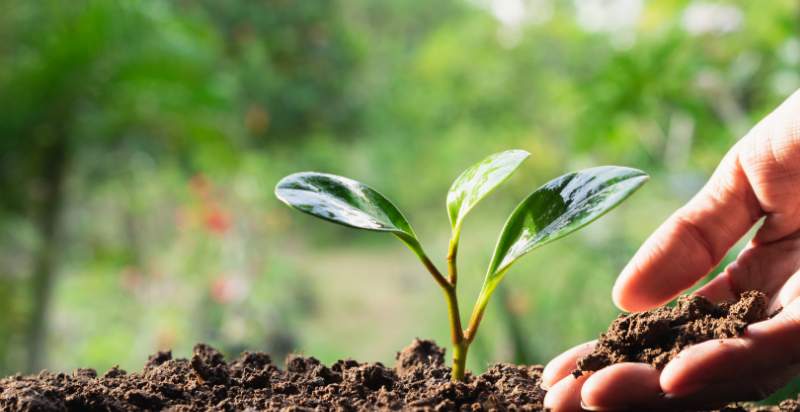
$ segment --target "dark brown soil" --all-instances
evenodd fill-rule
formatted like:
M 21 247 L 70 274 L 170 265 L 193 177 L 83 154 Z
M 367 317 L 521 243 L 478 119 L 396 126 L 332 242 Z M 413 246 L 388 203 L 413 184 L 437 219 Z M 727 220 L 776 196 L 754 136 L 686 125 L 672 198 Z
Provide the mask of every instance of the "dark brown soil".
M 151 357 L 141 373 L 130 373 L 114 368 L 100 376 L 92 369 L 79 369 L 70 375 L 43 372 L 35 376 L 13 376 L 0 380 L 0 411 L 112 411 L 145 410 L 195 411 L 206 410 L 342 410 L 395 410 L 442 411 L 508 410 L 541 411 L 544 392 L 539 386 L 542 368 L 538 366 L 493 365 L 487 372 L 479 376 L 469 376 L 466 383 L 450 383 L 450 372 L 444 362 L 444 351 L 431 341 L 415 340 L 410 346 L 398 354 L 395 368 L 388 368 L 379 363 L 365 364 L 350 360 L 338 361 L 329 368 L 312 357 L 291 356 L 287 358 L 284 371 L 275 366 L 268 355 L 261 353 L 245 353 L 227 364 L 219 352 L 207 345 L 196 345 L 192 359 L 173 359 L 170 352 L 161 352 Z
M 742 294 L 738 302 L 715 304 L 700 296 L 681 296 L 674 307 L 662 307 L 646 312 L 620 315 L 611 325 L 606 332 L 601 335 L 593 352 L 579 360 L 578 367 L 574 374 L 579 377 L 583 372 L 596 371 L 612 364 L 624 362 L 640 362 L 647 363 L 661 369 L 683 349 L 694 344 L 713 339 L 731 338 L 742 335 L 748 324 L 768 318 L 766 297 L 762 292 L 750 291 Z
M 540 387 L 541 366 L 492 365 L 482 376 L 468 375 L 465 383 L 450 383 L 450 370 L 445 366 L 443 350 L 430 341 L 415 340 L 410 346 L 397 354 L 395 366 L 390 368 L 378 363 L 369 364 L 348 360 L 339 361 L 328 368 L 312 357 L 288 356 L 283 369 L 278 368 L 265 353 L 245 353 L 231 362 L 226 362 L 218 351 L 206 345 L 196 345 L 191 359 L 173 359 L 170 352 L 160 352 L 150 358 L 141 372 L 129 373 L 114 367 L 101 376 L 91 369 L 79 369 L 71 374 L 43 372 L 33 376 L 13 376 L 0 379 L 0 411 L 118 411 L 141 410 L 195 411 L 272 410 L 301 411 L 407 410 L 416 411 L 540 411 L 545 393 Z M 576 374 L 597 370 L 609 364 L 628 361 L 647 362 L 660 368 L 682 348 L 704 340 L 741 335 L 747 324 L 766 318 L 764 295 L 748 291 L 737 303 L 716 306 L 699 297 L 682 297 L 675 308 L 661 308 L 646 313 L 625 315 L 618 318 L 602 336 L 595 352 L 581 360 Z M 800 403 L 789 399 L 776 408 L 732 405 L 721 410 L 728 412 L 773 412 L 800 411 Z
M 576 376 L 601 369 L 612 364 L 624 362 L 638 362 L 649 363 L 660 370 L 683 349 L 691 345 L 709 340 L 737 337 L 743 334 L 748 324 L 767 319 L 770 315 L 767 311 L 767 298 L 763 293 L 756 291 L 743 292 L 737 302 L 715 304 L 700 296 L 681 296 L 674 307 L 661 307 L 646 312 L 620 315 L 600 337 L 594 351 L 578 361 L 578 369 L 572 373 Z M 722 412 L 800 412 L 800 402 L 796 400 L 786 400 L 777 406 L 759 406 L 744 404 L 732 404 L 721 409 Z

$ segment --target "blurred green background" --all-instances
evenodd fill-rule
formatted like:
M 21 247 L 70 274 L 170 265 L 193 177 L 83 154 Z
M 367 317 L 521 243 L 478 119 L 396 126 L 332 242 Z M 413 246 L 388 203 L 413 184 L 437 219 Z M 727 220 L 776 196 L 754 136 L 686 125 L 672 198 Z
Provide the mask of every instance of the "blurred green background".
M 460 260 L 462 312 L 470 311 L 501 225 L 515 204 L 543 182 L 569 170 L 603 164 L 627 165 L 647 170 L 654 178 L 624 205 L 585 230 L 525 257 L 506 277 L 504 292 L 491 304 L 468 364 L 476 372 L 497 361 L 542 363 L 563 349 L 598 335 L 618 313 L 609 299 L 614 278 L 647 235 L 699 188 L 729 146 L 800 84 L 800 1 L 488 0 L 36 1 L 0 1 L 0 375 L 42 369 L 67 370 L 78 367 L 139 369 L 149 354 L 167 347 L 186 357 L 195 342 L 209 342 L 231 356 L 244 349 L 268 351 L 278 358 L 295 350 L 330 362 L 343 356 L 391 364 L 395 353 L 417 336 L 448 343 L 446 311 L 441 293 L 414 256 L 392 237 L 329 225 L 290 210 L 273 198 L 273 186 L 281 176 L 300 170 L 325 171 L 354 177 L 382 191 L 403 210 L 441 266 L 450 231 L 443 203 L 450 183 L 465 167 L 493 152 L 518 147 L 534 154 L 510 182 L 474 211 L 464 228 Z

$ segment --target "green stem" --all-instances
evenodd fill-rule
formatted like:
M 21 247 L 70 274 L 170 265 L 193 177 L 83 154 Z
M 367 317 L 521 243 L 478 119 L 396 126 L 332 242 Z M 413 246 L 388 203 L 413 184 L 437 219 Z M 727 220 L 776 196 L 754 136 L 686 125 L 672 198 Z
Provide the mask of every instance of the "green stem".
M 448 268 L 449 281 L 454 287 L 457 283 L 457 261 L 458 243 L 458 239 L 454 237 L 451 239 L 448 250 L 447 258 Z
M 508 266 L 499 272 L 492 274 L 488 274 L 474 306 L 464 337 L 467 342 L 471 343 L 474 339 L 488 303 L 489 299 L 508 269 Z
M 455 284 L 448 282 L 426 255 L 422 254 L 418 255 L 425 266 L 442 289 L 447 303 L 451 335 L 451 341 L 453 348 L 453 360 L 452 381 L 460 381 L 464 379 L 466 355 L 469 343 L 465 339 L 461 321 Z
M 464 338 L 469 344 L 473 341 L 476 334 L 484 313 L 486 305 L 488 302 L 488 298 L 484 299 L 482 293 L 474 308 L 467 328 L 465 332 Z
M 461 381 L 464 377 L 464 367 L 468 343 L 465 340 L 461 322 L 455 285 L 451 285 L 444 290 L 448 307 L 448 311 L 450 323 L 451 337 L 451 341 L 453 348 L 453 366 L 452 377 L 453 381 Z
M 430 260 L 424 253 L 417 253 L 420 259 L 426 268 L 430 273 L 439 286 L 446 290 L 447 288 L 451 287 L 450 283 L 444 277 L 438 269 Z
M 466 369 L 465 366 L 469 345 L 467 341 L 462 339 L 461 343 L 453 346 L 453 358 L 452 373 L 451 375 L 452 381 L 463 381 L 464 379 Z

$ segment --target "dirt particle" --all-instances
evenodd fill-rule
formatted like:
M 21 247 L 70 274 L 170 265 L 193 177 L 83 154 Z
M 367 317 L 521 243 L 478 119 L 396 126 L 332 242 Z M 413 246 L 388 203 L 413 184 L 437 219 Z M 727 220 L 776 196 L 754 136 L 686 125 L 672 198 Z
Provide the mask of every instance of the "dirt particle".
M 444 365 L 444 349 L 438 347 L 433 341 L 416 338 L 411 344 L 402 351 L 397 353 L 396 357 L 395 369 L 398 375 L 403 376 L 419 368 L 440 367 Z
M 150 356 L 149 356 L 148 360 L 144 368 L 151 368 L 156 367 L 172 359 L 171 351 L 160 351 L 155 354 Z
M 228 366 L 225 362 L 222 354 L 210 346 L 203 344 L 197 344 L 193 349 L 194 354 L 191 360 L 191 367 L 198 377 L 200 381 L 207 382 L 213 384 L 227 384 L 229 380 Z

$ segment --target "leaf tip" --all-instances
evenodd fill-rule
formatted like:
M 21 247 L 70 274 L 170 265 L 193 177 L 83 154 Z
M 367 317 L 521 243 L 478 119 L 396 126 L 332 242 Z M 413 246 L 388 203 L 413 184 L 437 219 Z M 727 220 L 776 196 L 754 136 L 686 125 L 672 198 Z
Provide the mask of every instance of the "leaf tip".
M 529 157 L 531 154 L 531 153 L 523 149 L 509 149 L 508 152 L 522 157 L 525 158 Z

